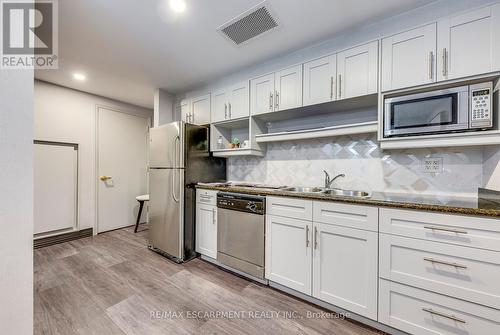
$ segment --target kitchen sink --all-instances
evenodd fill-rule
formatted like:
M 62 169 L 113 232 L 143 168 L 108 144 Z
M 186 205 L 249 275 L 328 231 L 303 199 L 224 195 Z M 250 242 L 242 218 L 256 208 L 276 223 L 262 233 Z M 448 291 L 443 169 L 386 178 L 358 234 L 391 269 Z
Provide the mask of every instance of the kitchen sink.
M 300 193 L 320 193 L 326 190 L 324 188 L 316 187 L 289 187 L 281 189 L 283 191 L 295 192 Z
M 370 197 L 370 193 L 369 193 L 365 191 L 347 190 L 337 189 L 326 189 L 328 190 L 323 190 L 322 194 L 336 196 L 350 197 L 354 197 L 363 198 Z

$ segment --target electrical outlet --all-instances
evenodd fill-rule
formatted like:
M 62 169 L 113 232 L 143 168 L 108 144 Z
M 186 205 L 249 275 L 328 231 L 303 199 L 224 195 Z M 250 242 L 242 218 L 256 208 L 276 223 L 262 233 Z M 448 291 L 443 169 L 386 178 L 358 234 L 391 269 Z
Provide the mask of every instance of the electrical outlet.
M 422 161 L 422 172 L 427 173 L 442 173 L 443 171 L 443 158 L 439 157 L 425 157 Z

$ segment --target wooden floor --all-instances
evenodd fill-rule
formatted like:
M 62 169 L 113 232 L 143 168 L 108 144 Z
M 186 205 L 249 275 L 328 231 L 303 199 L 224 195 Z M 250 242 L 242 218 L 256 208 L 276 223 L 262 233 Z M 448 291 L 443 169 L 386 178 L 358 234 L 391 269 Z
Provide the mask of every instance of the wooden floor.
M 323 310 L 277 291 L 230 274 L 206 262 L 196 259 L 182 265 L 177 265 L 146 249 L 146 227 L 142 226 L 140 233 L 134 234 L 130 227 L 92 237 L 35 250 L 35 334 L 89 335 L 140 334 L 148 335 L 161 334 L 323 334 L 348 335 L 358 334 L 371 335 L 380 333 L 353 322 L 327 317 L 308 317 L 308 312 L 317 313 Z

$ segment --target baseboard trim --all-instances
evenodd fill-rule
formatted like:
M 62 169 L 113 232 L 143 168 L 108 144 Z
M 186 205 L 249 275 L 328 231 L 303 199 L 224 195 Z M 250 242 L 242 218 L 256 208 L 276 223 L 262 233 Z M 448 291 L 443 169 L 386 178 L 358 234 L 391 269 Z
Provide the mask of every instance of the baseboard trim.
M 45 237 L 39 238 L 34 240 L 33 245 L 34 249 L 37 249 L 49 246 L 66 242 L 83 238 L 93 236 L 93 228 L 87 228 L 77 231 L 71 232 Z

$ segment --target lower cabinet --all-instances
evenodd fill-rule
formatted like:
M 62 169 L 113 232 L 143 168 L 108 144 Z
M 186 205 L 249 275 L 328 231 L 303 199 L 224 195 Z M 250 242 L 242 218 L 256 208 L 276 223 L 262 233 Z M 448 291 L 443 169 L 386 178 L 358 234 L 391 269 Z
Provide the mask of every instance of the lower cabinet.
M 196 207 L 196 240 L 195 249 L 197 253 L 216 259 L 217 257 L 217 207 L 212 204 L 208 204 L 197 202 Z M 200 196 L 211 197 L 216 197 L 216 192 L 213 194 L 208 193 L 207 195 L 201 194 L 198 190 L 198 201 L 203 200 Z
M 269 280 L 365 317 L 377 320 L 378 247 L 378 232 L 341 226 L 329 223 L 321 223 L 308 220 L 269 214 L 266 217 L 266 278 Z M 353 206 L 352 213 L 347 213 L 345 206 L 340 205 L 336 210 L 335 204 L 330 204 L 330 210 L 342 211 L 344 220 L 351 215 L 358 217 L 360 206 Z M 365 218 L 369 221 L 375 221 L 375 226 L 378 219 L 376 210 Z M 313 202 L 313 207 L 322 206 L 323 202 Z M 303 206 L 295 199 L 294 206 L 298 208 Z
M 266 215 L 266 278 L 272 281 L 308 295 L 312 294 L 311 276 L 312 270 L 312 257 L 311 240 L 312 222 L 309 221 L 271 215 Z
M 447 334 L 460 335 L 486 335 L 500 334 L 500 310 L 472 303 L 452 297 L 438 294 L 398 283 L 381 279 L 379 285 L 380 296 L 379 301 L 379 322 L 412 334 L 427 335 Z
M 366 317 L 377 320 L 377 292 L 378 234 L 374 232 L 325 224 L 314 223 L 313 282 L 313 296 L 319 299 Z

